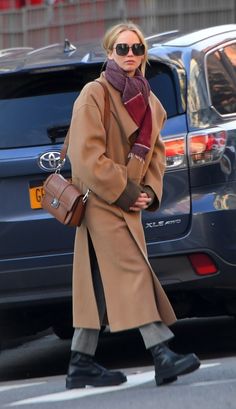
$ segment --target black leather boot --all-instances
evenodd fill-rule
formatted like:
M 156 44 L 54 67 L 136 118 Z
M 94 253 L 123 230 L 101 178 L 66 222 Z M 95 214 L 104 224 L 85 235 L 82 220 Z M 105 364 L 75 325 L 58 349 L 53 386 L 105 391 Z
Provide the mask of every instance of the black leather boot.
M 198 369 L 200 365 L 200 361 L 196 355 L 191 353 L 184 355 L 178 354 L 172 351 L 163 343 L 162 343 L 150 348 L 150 350 L 154 359 L 155 369 L 155 374 L 156 386 L 161 385 L 165 383 L 172 382 L 177 379 L 177 376 L 183 375 L 189 373 Z
M 72 351 L 71 355 L 71 359 L 69 364 L 68 373 L 66 379 L 66 389 L 83 388 L 86 386 L 92 386 L 97 387 L 118 385 L 127 381 L 126 376 L 122 372 L 116 371 L 110 371 L 101 366 L 94 362 L 93 357 L 91 356 L 74 351 Z

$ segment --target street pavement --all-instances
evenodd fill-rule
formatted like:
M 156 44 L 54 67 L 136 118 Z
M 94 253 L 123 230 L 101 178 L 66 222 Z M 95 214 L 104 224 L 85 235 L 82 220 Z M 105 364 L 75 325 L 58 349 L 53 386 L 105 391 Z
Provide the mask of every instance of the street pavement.
M 175 331 L 178 339 L 173 345 L 175 350 L 179 352 L 188 352 L 192 350 L 200 356 L 202 364 L 200 368 L 193 373 L 179 377 L 176 382 L 156 388 L 154 377 L 154 372 L 150 356 L 145 350 L 139 336 L 135 333 L 115 336 L 104 336 L 99 346 L 97 356 L 98 361 L 111 369 L 121 369 L 126 373 L 128 382 L 117 387 L 101 388 L 88 388 L 65 391 L 65 378 L 70 352 L 70 341 L 63 341 L 59 339 L 51 332 L 45 333 L 39 337 L 35 337 L 3 350 L 0 355 L 0 408 L 71 409 L 77 408 L 90 409 L 144 409 L 236 409 L 236 332 L 233 320 L 223 318 L 210 320 L 185 320 L 179 324 Z
M 159 387 L 155 387 L 153 367 L 138 368 L 130 369 L 124 369 L 128 379 L 127 383 L 117 387 L 103 388 L 89 388 L 66 391 L 64 385 L 65 378 L 63 375 L 52 377 L 32 379 L 29 381 L 21 381 L 4 383 L 0 384 L 0 408 L 32 408 L 39 409 L 66 408 L 70 409 L 74 408 L 99 409 L 128 409 L 132 408 L 141 409 L 152 409 L 156 408 L 161 409 L 197 409 L 201 408 L 208 409 L 219 409 L 236 408 L 236 358 L 222 358 L 218 360 L 204 360 L 199 370 L 191 374 L 182 376 L 175 382 L 171 384 Z

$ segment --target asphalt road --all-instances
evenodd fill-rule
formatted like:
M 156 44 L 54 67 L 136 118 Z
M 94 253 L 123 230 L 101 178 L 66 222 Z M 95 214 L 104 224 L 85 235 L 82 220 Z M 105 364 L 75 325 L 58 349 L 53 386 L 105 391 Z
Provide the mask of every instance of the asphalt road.
M 177 381 L 171 384 L 159 387 L 155 387 L 153 367 L 150 356 L 145 350 L 138 332 L 133 332 L 111 336 L 105 335 L 100 343 L 97 353 L 97 360 L 111 369 L 116 368 L 122 368 L 128 377 L 128 382 L 118 387 L 110 388 L 91 388 L 69 391 L 65 391 L 65 378 L 70 352 L 70 341 L 62 341 L 50 332 L 42 334 L 39 338 L 32 338 L 3 350 L 0 355 L 0 409 L 13 407 L 42 409 L 64 408 L 129 409 L 135 408 L 156 409 L 200 409 L 224 409 L 231 408 L 236 409 L 236 328 L 233 319 L 218 318 L 220 319 L 188 320 L 180 321 L 174 329 L 176 337 L 171 347 L 179 352 L 195 351 L 200 357 L 202 362 L 200 369 L 191 374 L 179 377 Z

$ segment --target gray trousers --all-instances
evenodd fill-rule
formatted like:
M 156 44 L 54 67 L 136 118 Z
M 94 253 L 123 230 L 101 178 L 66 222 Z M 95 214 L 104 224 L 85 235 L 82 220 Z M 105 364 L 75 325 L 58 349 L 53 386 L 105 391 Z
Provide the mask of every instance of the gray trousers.
M 94 357 L 97 348 L 100 330 L 95 329 L 83 328 L 75 328 L 71 346 L 71 351 L 76 351 L 90 355 Z M 172 332 L 164 323 L 160 322 L 156 322 L 148 324 L 138 327 L 141 334 L 146 348 L 148 349 L 160 343 L 170 340 L 174 336 Z M 89 238 L 89 247 L 91 267 L 93 278 L 93 282 L 100 320 L 101 324 L 105 315 L 106 310 L 106 306 L 104 292 L 99 269 L 96 256 L 90 237 Z

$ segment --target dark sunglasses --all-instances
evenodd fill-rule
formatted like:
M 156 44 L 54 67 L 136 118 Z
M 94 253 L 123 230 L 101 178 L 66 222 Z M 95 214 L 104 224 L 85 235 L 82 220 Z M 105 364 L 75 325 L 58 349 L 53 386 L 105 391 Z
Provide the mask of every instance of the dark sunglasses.
M 145 51 L 145 46 L 141 43 L 135 43 L 131 46 L 130 46 L 126 43 L 119 43 L 114 47 L 116 51 L 117 55 L 121 56 L 125 56 L 129 53 L 129 49 L 132 49 L 132 53 L 136 56 L 140 56 L 144 55 Z

